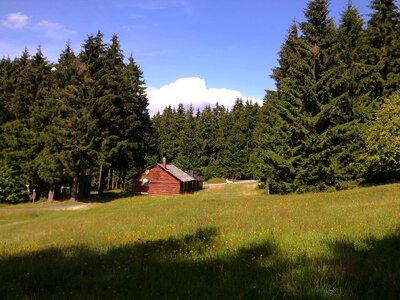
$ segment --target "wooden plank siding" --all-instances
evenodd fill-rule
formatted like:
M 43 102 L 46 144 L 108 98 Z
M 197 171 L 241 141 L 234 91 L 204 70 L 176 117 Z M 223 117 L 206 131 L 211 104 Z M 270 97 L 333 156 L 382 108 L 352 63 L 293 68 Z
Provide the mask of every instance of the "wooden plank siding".
M 179 194 L 181 191 L 181 182 L 173 176 L 167 172 L 158 165 L 156 165 L 148 169 L 148 174 L 144 171 L 134 176 L 134 193 L 145 193 L 159 195 Z M 148 179 L 148 187 L 141 185 L 144 178 Z
M 167 195 L 183 193 L 192 193 L 201 189 L 202 189 L 202 184 L 204 180 L 200 177 L 191 172 L 188 173 L 178 168 L 172 164 L 167 164 L 165 157 L 162 164 L 158 163 L 148 167 L 146 170 L 139 173 L 134 176 L 133 185 L 133 189 L 134 193 L 139 194 Z M 143 183 L 147 181 L 147 185 Z

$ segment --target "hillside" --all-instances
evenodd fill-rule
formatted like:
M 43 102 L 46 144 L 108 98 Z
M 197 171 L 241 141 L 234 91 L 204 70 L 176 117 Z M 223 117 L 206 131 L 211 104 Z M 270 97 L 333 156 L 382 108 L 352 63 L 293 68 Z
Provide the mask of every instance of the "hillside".
M 86 298 L 193 299 L 210 299 L 319 298 L 394 298 L 399 294 L 400 266 L 398 259 L 400 241 L 398 217 L 400 213 L 400 188 L 398 184 L 357 189 L 339 192 L 282 196 L 266 196 L 252 184 L 210 187 L 196 194 L 173 197 L 129 197 L 102 203 L 43 203 L 0 207 L 0 293 L 4 299 L 27 298 Z

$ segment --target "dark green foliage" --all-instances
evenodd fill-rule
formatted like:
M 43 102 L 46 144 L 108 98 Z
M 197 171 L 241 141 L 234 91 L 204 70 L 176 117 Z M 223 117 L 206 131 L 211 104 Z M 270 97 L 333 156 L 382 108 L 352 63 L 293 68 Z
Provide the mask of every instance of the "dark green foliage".
M 365 149 L 361 136 L 365 123 L 371 112 L 371 105 L 372 101 L 365 87 L 368 75 L 368 68 L 364 63 L 361 49 L 363 45 L 363 23 L 356 9 L 349 3 L 347 9 L 343 12 L 337 34 L 337 42 L 333 48 L 334 55 L 333 66 L 327 73 L 327 77 L 331 77 L 330 90 L 330 102 L 324 106 L 323 126 L 325 127 L 320 136 L 322 143 L 322 154 L 327 162 L 326 171 L 329 179 L 325 181 L 328 186 L 336 188 L 345 188 L 358 183 L 363 173 L 363 167 L 359 160 L 360 155 Z
M 216 156 L 215 142 L 214 144 L 216 133 L 216 127 L 217 125 L 215 115 L 214 115 L 210 106 L 206 106 L 200 114 L 198 112 L 196 131 L 196 137 L 198 146 L 197 148 L 197 152 L 194 156 L 198 158 L 199 169 L 201 174 L 207 178 L 215 177 L 217 174 L 213 164 Z
M 364 157 L 368 168 L 367 170 L 366 177 L 369 181 L 377 182 L 396 181 L 400 180 L 400 123 L 400 94 L 396 93 L 391 96 L 383 105 L 381 109 L 377 112 L 375 118 L 365 132 L 364 135 L 367 151 Z
M 183 126 L 183 124 L 178 124 L 174 121 L 181 120 L 183 119 L 183 113 L 179 118 L 175 117 L 176 112 L 171 106 L 167 106 L 163 111 L 162 115 L 156 115 L 153 120 L 153 125 L 158 136 L 158 141 L 159 153 L 161 157 L 165 157 L 169 160 L 173 160 L 177 157 L 178 153 L 178 135 L 179 133 L 178 128 Z
M 323 190 L 331 188 L 347 188 L 365 180 L 363 176 L 365 168 L 362 158 L 366 150 L 362 135 L 375 111 L 379 106 L 383 96 L 389 95 L 399 88 L 399 25 L 398 10 L 393 1 L 372 1 L 371 7 L 373 11 L 367 27 L 363 30 L 363 21 L 350 1 L 337 29 L 328 14 L 328 0 L 315 0 L 308 2 L 305 12 L 306 20 L 298 25 L 293 24 L 279 54 L 279 66 L 273 70 L 273 77 L 276 81 L 277 92 L 268 92 L 255 131 L 255 147 L 252 158 L 254 176 L 261 180 L 270 182 L 272 191 L 281 192 L 316 190 Z
M 28 194 L 27 190 L 23 181 L 21 181 L 17 173 L 12 167 L 8 166 L 2 161 L 0 164 L 0 203 L 4 202 L 11 203 L 23 202 L 27 198 Z
M 276 84 L 276 91 L 267 91 L 262 107 L 239 99 L 231 110 L 218 104 L 213 109 L 209 106 L 195 112 L 180 105 L 176 109 L 169 106 L 151 119 L 147 108 L 148 104 L 142 72 L 131 55 L 126 63 L 117 35 L 113 36 L 109 44 L 105 43 L 101 32 L 89 36 L 84 42 L 80 54 L 76 57 L 68 44 L 56 65 L 49 64 L 39 48 L 32 58 L 26 50 L 15 60 L 3 58 L 0 63 L 0 156 L 10 182 L 29 184 L 29 188 L 69 180 L 83 174 L 99 175 L 99 194 L 113 182 L 124 189 L 135 173 L 163 157 L 187 171 L 194 171 L 205 177 L 255 178 L 269 183 L 271 191 L 283 193 L 345 188 L 367 181 L 398 180 L 397 157 L 382 158 L 382 153 L 372 152 L 387 148 L 378 144 L 378 131 L 386 132 L 390 126 L 380 129 L 375 121 L 368 127 L 385 100 L 400 89 L 400 14 L 394 0 L 371 0 L 369 19 L 364 21 L 350 2 L 344 10 L 337 27 L 329 17 L 329 0 L 314 0 L 308 2 L 304 11 L 305 21 L 292 24 L 279 53 L 278 66 L 271 71 Z
M 224 107 L 218 104 L 213 108 L 206 106 L 202 111 L 198 110 L 195 115 L 191 106 L 185 111 L 181 103 L 176 110 L 169 107 L 165 108 L 162 114 L 158 113 L 153 118 L 153 125 L 158 137 L 159 157 L 166 157 L 168 161 L 172 162 L 184 170 L 189 171 L 194 171 L 206 179 L 214 177 L 247 178 L 253 177 L 249 163 L 251 151 L 254 147 L 253 134 L 259 109 L 259 106 L 248 101 L 244 104 L 242 99 L 238 99 L 231 112 Z
M 76 57 L 68 45 L 60 57 L 59 62 L 56 66 L 57 70 L 53 72 L 55 78 L 53 88 L 41 105 L 37 107 L 37 115 L 42 116 L 41 123 L 45 126 L 41 132 L 41 137 L 44 147 L 36 159 L 39 166 L 39 173 L 42 179 L 51 184 L 58 183 L 69 178 L 77 177 L 89 170 L 96 160 L 96 153 L 94 147 L 94 137 L 93 132 L 95 132 L 94 121 L 91 108 L 92 106 L 91 100 L 88 96 L 88 89 L 85 83 L 86 72 L 85 67 Z
M 50 65 L 42 53 L 39 46 L 36 54 L 31 58 L 25 49 L 20 58 L 16 58 L 11 64 L 7 63 L 6 82 L 3 86 L 4 90 L 4 106 L 7 114 L 1 127 L 0 159 L 12 170 L 12 175 L 15 176 L 14 182 L 19 183 L 23 182 L 29 186 L 29 190 L 41 188 L 42 183 L 38 174 L 38 170 L 35 159 L 43 147 L 39 136 L 42 125 L 37 120 L 37 116 L 34 111 L 37 106 L 41 103 L 51 87 L 51 80 Z M 20 197 L 18 193 L 14 196 L 10 195 L 11 198 Z M 17 191 L 21 187 L 16 187 Z
M 126 65 L 123 61 L 124 57 L 120 47 L 118 37 L 114 35 L 109 46 L 102 41 L 103 36 L 100 32 L 95 36 L 89 36 L 85 42 L 79 59 L 87 65 L 90 83 L 89 96 L 93 105 L 93 116 L 96 123 L 94 132 L 98 133 L 93 145 L 97 152 L 102 172 L 99 177 L 99 194 L 103 191 L 106 172 L 117 175 L 119 186 L 124 189 L 127 172 L 136 172 L 145 166 L 147 160 L 154 156 L 154 144 L 149 114 L 147 109 L 148 103 L 145 93 L 143 74 L 131 55 Z
M 279 103 L 276 92 L 269 91 L 264 100 L 264 104 L 261 109 L 254 133 L 255 148 L 252 152 L 251 159 L 252 170 L 255 178 L 263 182 L 268 181 L 271 185 L 271 192 L 290 192 L 291 184 L 294 179 L 294 168 L 295 158 L 290 158 L 293 152 L 292 149 L 296 150 L 295 146 L 290 144 L 291 134 L 289 130 L 285 129 L 287 125 L 284 118 L 289 115 L 286 110 L 280 110 L 284 107 L 277 105 Z
M 372 10 L 366 31 L 366 62 L 369 66 L 371 71 L 371 91 L 376 98 L 384 96 L 386 97 L 395 91 L 399 89 L 400 82 L 400 78 L 399 74 L 400 70 L 400 19 L 399 10 L 394 0 L 372 0 L 370 6 Z
M 197 158 L 196 153 L 198 153 L 198 144 L 196 138 L 196 120 L 194 114 L 193 108 L 194 107 L 190 106 L 184 115 L 184 120 L 182 128 L 179 134 L 178 143 L 178 154 L 175 160 L 176 165 L 182 169 L 190 171 L 193 170 L 197 170 L 199 164 Z M 179 110 L 184 108 L 180 106 Z
M 257 104 L 254 105 L 248 101 L 243 103 L 242 99 L 238 99 L 232 109 L 230 116 L 231 125 L 229 129 L 225 145 L 225 157 L 224 164 L 229 178 L 250 178 L 252 174 L 249 164 L 251 151 L 254 147 L 253 134 L 257 118 L 259 108 Z
M 146 164 L 146 160 L 153 156 L 155 144 L 150 119 L 142 72 L 131 56 L 126 64 L 119 44 L 118 37 L 114 34 L 110 44 L 104 44 L 102 32 L 90 35 L 83 45 L 82 53 L 76 57 L 69 44 L 61 54 L 57 64 L 49 64 L 43 55 L 39 46 L 37 53 L 31 58 L 26 50 L 13 61 L 3 58 L 0 63 L 0 113 L 0 157 L 6 168 L 8 181 L 16 183 L 15 192 L 9 195 L 9 199 L 24 198 L 17 193 L 23 181 L 23 189 L 27 183 L 30 190 L 39 186 L 41 190 L 58 183 L 72 181 L 76 182 L 79 175 L 94 174 L 101 164 L 105 173 L 109 170 L 111 175 L 115 174 L 119 178 L 120 187 L 124 188 L 124 183 L 127 171 L 137 171 Z M 76 190 L 74 185 L 71 197 L 74 198 Z M 104 175 L 100 180 L 104 183 Z

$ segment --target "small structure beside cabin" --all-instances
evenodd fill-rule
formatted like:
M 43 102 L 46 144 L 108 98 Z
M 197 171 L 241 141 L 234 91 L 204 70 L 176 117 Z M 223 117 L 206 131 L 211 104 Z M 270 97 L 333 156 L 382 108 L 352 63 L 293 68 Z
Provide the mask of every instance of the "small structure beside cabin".
M 183 171 L 174 165 L 166 163 L 165 157 L 162 164 L 157 163 L 149 167 L 145 170 L 135 175 L 133 181 L 133 193 L 138 194 L 163 195 L 167 195 L 185 193 L 191 193 L 202 189 L 204 179 L 192 173 L 191 175 Z

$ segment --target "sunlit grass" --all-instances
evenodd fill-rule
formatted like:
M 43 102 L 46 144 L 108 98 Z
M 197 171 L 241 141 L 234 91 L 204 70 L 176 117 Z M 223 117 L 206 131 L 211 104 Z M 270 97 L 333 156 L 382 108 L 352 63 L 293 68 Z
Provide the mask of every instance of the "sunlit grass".
M 400 241 L 398 228 L 400 211 L 400 184 L 363 188 L 339 192 L 280 196 L 276 195 L 267 196 L 253 184 L 237 185 L 211 186 L 200 192 L 190 195 L 168 196 L 144 196 L 128 197 L 108 202 L 88 203 L 55 202 L 50 204 L 43 202 L 1 207 L 0 215 L 0 294 L 15 298 L 44 298 L 56 296 L 82 298 L 97 296 L 151 298 L 219 298 L 315 298 L 390 298 L 399 294 L 400 273 L 398 260 Z M 27 272 L 43 279 L 32 284 L 26 284 Z M 71 276 L 81 276 L 79 282 L 71 283 Z M 54 267 L 52 278 L 44 273 Z M 80 210 L 68 209 L 80 205 Z M 368 278 L 378 281 L 375 285 Z M 380 262 L 378 267 L 373 260 Z M 100 285 L 107 281 L 107 286 Z

